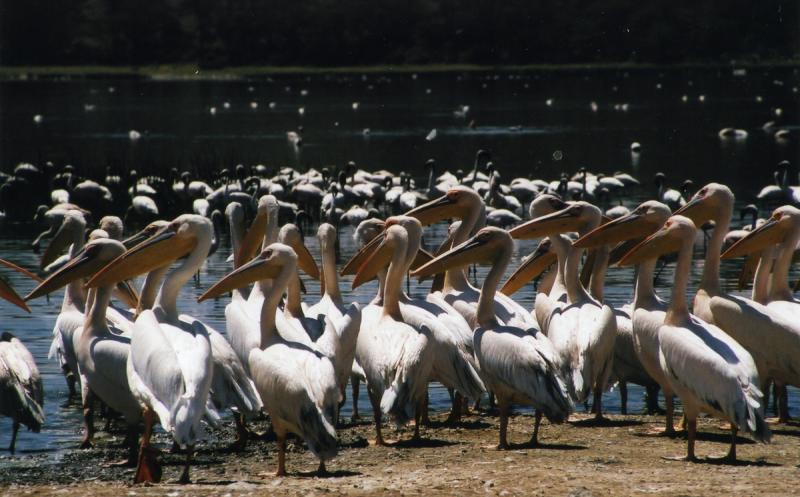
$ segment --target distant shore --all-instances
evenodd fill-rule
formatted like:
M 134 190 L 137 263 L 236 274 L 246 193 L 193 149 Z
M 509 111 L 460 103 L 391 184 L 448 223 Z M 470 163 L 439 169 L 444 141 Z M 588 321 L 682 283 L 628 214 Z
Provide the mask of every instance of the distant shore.
M 255 79 L 273 76 L 315 74 L 391 74 L 481 72 L 569 72 L 615 70 L 663 70 L 708 69 L 732 69 L 800 68 L 800 59 L 769 61 L 739 61 L 702 63 L 698 62 L 665 65 L 633 62 L 616 63 L 506 65 L 501 66 L 464 64 L 341 66 L 327 67 L 301 66 L 245 66 L 212 68 L 202 68 L 193 64 L 134 66 L 72 65 L 64 66 L 0 66 L 0 80 L 13 80 L 63 78 L 130 78 L 175 80 L 196 79 L 222 80 Z

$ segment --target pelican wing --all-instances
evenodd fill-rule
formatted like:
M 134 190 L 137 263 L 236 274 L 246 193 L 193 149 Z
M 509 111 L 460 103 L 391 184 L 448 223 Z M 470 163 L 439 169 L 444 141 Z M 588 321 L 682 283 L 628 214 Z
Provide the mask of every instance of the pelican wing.
M 334 320 L 331 316 L 326 317 L 326 330 L 317 342 L 317 348 L 332 360 L 336 372 L 337 382 L 340 389 L 344 389 L 352 371 L 358 336 L 361 324 L 361 310 L 357 303 L 353 303 L 348 309 L 346 314 Z
M 260 316 L 256 313 L 254 317 L 248 310 L 249 304 L 243 299 L 236 299 L 227 305 L 225 310 L 226 322 L 226 330 L 228 339 L 232 348 L 241 362 L 246 372 L 249 374 L 249 355 L 251 350 L 255 348 L 259 348 L 260 342 L 260 327 L 259 322 Z
M 19 355 L 17 348 L 12 342 L 17 340 L 13 338 L 11 342 L 0 342 L 0 413 L 7 415 L 22 423 L 34 431 L 38 432 L 44 422 L 44 413 L 40 402 L 35 397 L 41 394 L 41 381 L 37 368 L 32 369 L 26 358 Z
M 383 412 L 392 415 L 399 424 L 405 423 L 413 416 L 414 410 L 425 394 L 433 363 L 433 348 L 428 345 L 433 333 L 424 325 L 418 330 L 406 324 L 384 316 L 377 324 L 384 331 L 381 335 L 385 342 L 377 344 L 382 348 L 388 373 L 388 387 L 383 393 L 380 404 Z
M 788 317 L 768 307 L 748 299 L 732 296 L 712 297 L 710 307 L 716 324 L 747 350 L 749 351 L 758 364 L 764 364 L 769 374 L 782 381 L 795 385 L 800 384 L 800 366 L 797 359 L 800 352 L 800 325 Z
M 215 330 L 208 328 L 213 360 L 213 371 L 211 389 L 211 398 L 214 405 L 218 410 L 230 407 L 234 407 L 241 413 L 248 416 L 255 416 L 263 406 L 254 384 L 246 372 L 243 365 L 232 347 L 222 335 Z
M 26 366 L 19 368 L 19 378 L 25 386 L 26 391 L 30 392 L 30 396 L 41 406 L 44 406 L 43 395 L 43 385 L 40 373 L 32 355 L 20 340 L 16 338 L 12 338 L 9 343 L 14 352 L 14 355 Z
M 416 328 L 424 326 L 431 330 L 432 336 L 431 346 L 435 349 L 436 359 L 433 365 L 433 378 L 450 388 L 454 388 L 467 398 L 476 399 L 486 390 L 477 372 L 472 355 L 466 348 L 461 346 L 461 335 L 454 332 L 447 325 L 449 321 L 447 313 L 433 303 L 419 299 L 414 299 L 408 304 L 401 304 L 401 311 L 405 322 Z
M 517 395 L 523 396 L 539 409 L 553 422 L 562 422 L 566 419 L 571 409 L 571 405 L 565 384 L 558 371 L 555 352 L 549 340 L 540 332 L 533 330 L 525 331 L 518 328 L 503 326 L 493 329 L 478 328 L 475 332 L 475 348 L 482 373 L 489 383 L 490 388 L 511 390 Z
M 339 395 L 332 363 L 325 357 L 299 344 L 279 343 L 269 346 L 264 350 L 256 349 L 251 352 L 249 362 L 254 381 L 277 430 L 286 430 L 296 433 L 304 439 L 312 452 L 323 461 L 336 456 L 336 437 L 333 425 L 333 418 Z
M 661 365 L 675 387 L 675 391 L 683 397 L 688 394 L 692 399 L 683 398 L 685 406 L 689 402 L 701 405 L 700 409 L 710 410 L 715 414 L 721 414 L 741 429 L 753 433 L 755 438 L 766 442 L 770 435 L 763 418 L 763 396 L 758 387 L 758 376 L 751 356 L 734 341 L 717 327 L 700 321 L 695 317 L 683 327 L 664 325 L 659 331 Z
M 116 411 L 123 415 L 129 423 L 134 423 L 140 418 L 141 410 L 137 400 L 131 392 L 127 375 L 126 366 L 130 352 L 130 339 L 122 336 L 111 335 L 100 338 L 92 338 L 88 349 L 91 355 L 92 369 L 90 373 L 82 369 L 79 362 L 79 371 L 91 390 L 104 402 Z M 76 339 L 80 336 L 76 333 Z

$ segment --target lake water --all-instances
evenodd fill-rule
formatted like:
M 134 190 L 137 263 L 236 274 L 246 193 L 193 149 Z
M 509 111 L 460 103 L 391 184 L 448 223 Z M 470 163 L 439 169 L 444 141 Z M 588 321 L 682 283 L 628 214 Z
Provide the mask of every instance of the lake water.
M 18 162 L 72 164 L 80 175 L 102 179 L 108 165 L 115 172 L 163 173 L 171 166 L 201 174 L 240 163 L 298 167 L 340 165 L 351 159 L 364 169 L 406 170 L 424 181 L 423 162 L 434 156 L 442 170 L 470 169 L 477 148 L 490 149 L 506 182 L 517 175 L 557 179 L 562 170 L 573 174 L 581 165 L 598 172 L 626 171 L 641 179 L 644 186 L 623 200 L 631 207 L 653 194 L 652 176 L 657 171 L 665 172 L 672 187 L 691 177 L 698 187 L 711 180 L 728 183 L 737 195 L 738 206 L 752 202 L 760 187 L 770 182 L 775 164 L 782 159 L 800 163 L 799 77 L 795 69 L 755 70 L 735 77 L 730 69 L 670 71 L 460 74 L 292 76 L 242 81 L 48 80 L 0 82 L 0 168 L 9 173 Z M 62 294 L 31 302 L 31 316 L 0 302 L 5 317 L 2 328 L 18 335 L 34 354 L 45 381 L 47 422 L 41 434 L 19 432 L 18 455 L 45 452 L 48 461 L 79 445 L 82 418 L 76 406 L 62 407 L 67 389 L 58 365 L 46 357 Z M 202 268 L 200 285 L 185 287 L 178 307 L 223 332 L 226 298 L 197 304 L 194 299 L 231 268 L 225 261 L 230 251 L 226 243 Z M 29 248 L 36 231 L 32 226 L 4 226 L 0 238 L 0 256 L 28 268 L 37 268 L 38 258 Z M 610 304 L 621 305 L 632 298 L 633 274 L 630 269 L 610 269 L 605 297 Z M 342 281 L 345 301 L 368 302 L 376 290 L 372 283 L 350 293 L 349 281 Z M 734 143 L 719 141 L 718 130 L 729 126 L 748 130 L 748 140 Z M 780 143 L 760 127 L 772 119 L 794 135 Z M 722 269 L 726 290 L 734 291 L 739 263 L 724 261 Z M 447 393 L 435 385 L 431 390 L 431 406 L 438 411 L 449 408 Z M 286 142 L 286 131 L 302 126 L 305 145 L 297 151 Z M 342 262 L 355 251 L 350 227 L 342 229 Z M 437 246 L 446 229 L 442 223 L 426 231 L 426 246 Z M 643 410 L 641 388 L 629 386 L 629 411 Z M 509 274 L 532 248 L 534 242 L 519 242 Z M 530 285 L 515 295 L 522 305 L 532 308 L 534 289 Z M 34 285 L 15 274 L 3 271 L 22 294 Z M 620 411 L 617 392 L 604 395 L 604 405 L 611 413 Z M 0 447 L 8 445 L 10 420 L 1 419 Z M 318 297 L 318 284 L 305 278 L 308 303 Z M 666 297 L 672 274 L 668 267 L 657 286 Z M 465 120 L 452 115 L 461 104 L 471 107 Z M 422 295 L 429 285 L 411 282 L 412 294 Z M 308 235 L 307 243 L 313 255 L 318 256 L 317 238 Z M 632 155 L 628 145 L 635 140 L 642 144 L 642 154 Z M 696 285 L 702 266 L 699 253 L 691 284 Z M 362 387 L 360 410 L 368 415 L 370 408 Z M 799 396 L 792 390 L 791 409 L 797 414 Z M 129 130 L 142 132 L 142 139 L 130 141 Z M 434 141 L 424 140 L 432 128 L 438 131 Z M 487 270 L 479 267 L 479 282 Z M 343 415 L 351 413 L 349 399 Z

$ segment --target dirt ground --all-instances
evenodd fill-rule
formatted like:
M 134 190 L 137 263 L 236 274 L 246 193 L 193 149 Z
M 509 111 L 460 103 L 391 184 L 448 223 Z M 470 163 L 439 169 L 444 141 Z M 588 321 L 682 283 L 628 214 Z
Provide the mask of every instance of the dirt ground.
M 538 448 L 522 445 L 530 436 L 534 418 L 528 415 L 513 416 L 509 428 L 509 440 L 515 445 L 508 451 L 495 451 L 498 433 L 498 418 L 488 415 L 472 415 L 456 428 L 442 426 L 443 415 L 434 417 L 432 427 L 422 429 L 423 441 L 419 447 L 404 443 L 412 436 L 409 428 L 396 433 L 385 428 L 386 435 L 401 442 L 387 448 L 368 445 L 375 432 L 366 421 L 340 429 L 340 455 L 328 464 L 329 476 L 315 476 L 317 462 L 299 441 L 290 442 L 287 460 L 288 477 L 275 478 L 277 451 L 274 441 L 255 440 L 240 454 L 226 449 L 233 437 L 230 426 L 212 434 L 208 443 L 200 445 L 192 471 L 193 485 L 177 485 L 183 455 L 163 453 L 164 483 L 152 486 L 131 486 L 133 469 L 109 467 L 108 462 L 123 458 L 122 434 L 99 432 L 95 449 L 69 451 L 59 463 L 42 463 L 41 456 L 10 457 L 4 454 L 0 473 L 0 495 L 37 495 L 96 496 L 203 495 L 227 497 L 254 495 L 479 495 L 483 496 L 544 495 L 590 496 L 595 495 L 796 495 L 800 472 L 800 424 L 773 425 L 773 441 L 769 445 L 757 444 L 745 437 L 739 437 L 739 464 L 691 463 L 663 460 L 662 456 L 685 455 L 686 443 L 682 436 L 673 439 L 649 435 L 647 430 L 664 424 L 661 416 L 610 416 L 606 425 L 594 426 L 580 414 L 564 425 L 542 424 Z M 712 419 L 699 421 L 698 456 L 721 455 L 726 452 L 730 436 Z M 162 434 L 159 446 L 168 452 L 169 442 Z M 255 425 L 256 430 L 266 429 L 264 423 Z

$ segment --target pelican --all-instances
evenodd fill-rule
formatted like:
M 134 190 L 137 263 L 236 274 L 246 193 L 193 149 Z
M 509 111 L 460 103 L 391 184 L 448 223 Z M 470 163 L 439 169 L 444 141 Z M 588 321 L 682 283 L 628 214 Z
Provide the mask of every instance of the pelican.
M 92 420 L 92 401 L 95 396 L 124 417 L 128 426 L 131 448 L 128 459 L 124 464 L 134 464 L 136 457 L 136 430 L 141 417 L 141 410 L 129 386 L 125 370 L 130 350 L 130 337 L 123 336 L 124 332 L 108 321 L 106 311 L 115 287 L 113 283 L 89 290 L 84 324 L 74 331 L 72 339 L 78 367 L 76 371 L 80 375 L 85 431 L 81 448 L 91 447 L 94 431 Z M 38 285 L 25 299 L 29 300 L 45 295 L 73 282 L 93 275 L 126 251 L 121 242 L 105 237 L 99 237 L 92 240 L 67 264 Z
M 425 299 L 411 299 L 401 291 L 399 304 L 402 321 L 418 329 L 428 329 L 431 335 L 430 347 L 434 348 L 434 353 L 437 358 L 432 368 L 432 379 L 438 381 L 448 388 L 457 390 L 463 397 L 477 400 L 484 390 L 484 386 L 478 375 L 478 366 L 474 359 L 472 331 L 465 319 L 454 309 L 439 297 L 430 295 Z M 415 261 L 421 253 L 420 248 L 422 229 L 420 222 L 415 218 L 408 216 L 395 216 L 387 219 L 385 224 L 387 228 L 395 225 L 400 226 L 406 231 L 407 245 L 406 249 L 405 272 L 415 265 Z M 459 418 L 461 410 L 461 401 L 459 397 L 453 396 L 453 407 L 449 420 L 454 422 Z M 373 268 L 381 268 L 388 264 L 392 255 L 389 250 L 384 250 L 382 255 L 385 259 L 383 264 L 374 263 Z M 366 271 L 359 270 L 363 280 L 367 276 Z M 380 257 L 376 250 L 370 257 Z M 374 245 L 382 241 L 378 237 Z M 364 251 L 371 251 L 369 245 Z M 363 254 L 357 254 L 357 259 Z
M 753 358 L 744 348 L 719 328 L 689 313 L 685 294 L 691 268 L 693 243 L 697 231 L 693 222 L 684 216 L 674 215 L 668 219 L 664 226 L 623 257 L 619 265 L 633 265 L 678 250 L 678 259 L 670 302 L 663 325 L 658 328 L 660 366 L 671 385 L 670 389 L 681 398 L 687 422 L 688 441 L 687 454 L 682 460 L 696 461 L 695 448 L 696 418 L 702 411 L 731 422 L 732 440 L 729 452 L 723 459 L 731 462 L 736 460 L 736 434 L 739 429 L 750 432 L 757 441 L 768 442 L 771 435 L 763 416 L 763 396 L 758 387 L 759 379 Z
M 664 433 L 669 436 L 674 435 L 673 417 L 673 393 L 669 379 L 660 366 L 658 330 L 664 322 L 667 305 L 654 291 L 653 283 L 657 257 L 641 262 L 637 267 L 636 281 L 631 316 L 631 331 L 634 350 L 641 366 L 649 377 L 656 381 L 664 393 L 666 408 L 666 423 Z M 646 201 L 636 208 L 630 214 L 600 226 L 577 240 L 573 245 L 578 248 L 591 248 L 631 240 L 650 235 L 661 227 L 670 216 L 671 212 L 668 206 L 656 201 Z M 620 339 L 621 333 L 616 338 Z
M 756 362 L 759 369 L 762 388 L 766 388 L 772 373 L 784 378 L 787 374 L 785 368 L 790 365 L 783 359 L 777 359 L 787 350 L 780 344 L 785 340 L 792 341 L 794 333 L 790 322 L 781 328 L 776 319 L 779 314 L 774 311 L 766 312 L 752 300 L 725 294 L 721 288 L 719 274 L 721 249 L 729 226 L 734 204 L 734 195 L 726 185 L 711 183 L 702 187 L 678 213 L 690 218 L 697 225 L 710 221 L 714 221 L 714 231 L 708 243 L 702 275 L 694 301 L 693 313 L 702 319 L 721 327 L 725 332 L 745 346 Z M 776 268 L 773 286 L 783 296 L 792 296 L 785 278 L 790 262 L 785 259 Z M 772 338 L 768 340 L 753 340 L 753 326 L 770 331 Z M 795 381 L 795 373 L 789 373 L 790 383 Z M 774 223 L 768 223 L 767 231 L 778 234 L 770 229 Z M 790 224 L 788 217 L 783 226 Z
M 337 381 L 343 399 L 348 378 L 353 380 L 353 416 L 358 419 L 357 398 L 358 387 L 357 383 L 358 379 L 354 377 L 354 364 L 356 347 L 361 318 L 361 311 L 356 303 L 346 308 L 341 296 L 336 268 L 336 230 L 331 224 L 321 223 L 318 229 L 318 236 L 322 261 L 322 280 L 321 284 L 323 293 L 320 301 L 308 307 L 305 311 L 306 316 L 320 320 L 327 316 L 336 326 L 338 351 L 336 351 L 334 362 L 337 370 Z M 342 321 L 348 315 L 348 324 Z M 320 345 L 327 343 L 323 341 Z
M 488 387 L 496 395 L 500 411 L 500 434 L 498 449 L 508 449 L 507 432 L 508 418 L 512 402 L 533 405 L 536 409 L 535 427 L 530 443 L 536 446 L 539 426 L 543 413 L 552 423 L 565 422 L 572 407 L 565 385 L 557 370 L 556 354 L 549 340 L 536 328 L 524 329 L 499 323 L 495 314 L 495 292 L 513 252 L 513 241 L 506 231 L 492 227 L 485 227 L 473 237 L 448 251 L 414 271 L 412 275 L 420 278 L 432 275 L 450 267 L 459 267 L 471 262 L 490 262 L 492 267 L 481 288 L 477 314 L 478 325 L 474 331 L 475 353 Z
M 45 420 L 43 408 L 43 390 L 41 377 L 32 355 L 20 340 L 10 333 L 4 331 L 0 337 L 0 415 L 6 416 L 12 419 L 12 436 L 8 451 L 15 453 L 16 438 L 21 423 L 38 434 Z
M 251 351 L 249 359 L 250 370 L 271 420 L 278 439 L 279 454 L 277 476 L 286 475 L 285 462 L 286 436 L 288 432 L 296 433 L 304 439 L 310 449 L 320 460 L 319 472 L 325 472 L 324 462 L 336 456 L 336 436 L 333 424 L 333 417 L 340 397 L 333 364 L 327 357 L 312 348 L 296 342 L 285 341 L 277 331 L 276 320 L 277 308 L 290 279 L 297 277 L 297 256 L 291 248 L 279 243 L 272 243 L 258 257 L 230 273 L 200 297 L 200 301 L 263 279 L 273 279 L 270 290 L 265 295 L 260 315 L 261 338 L 259 347 Z
M 60 312 L 53 329 L 53 338 L 48 357 L 58 359 L 66 379 L 71 397 L 75 395 L 75 385 L 79 381 L 77 360 L 73 346 L 73 333 L 84 324 L 85 296 L 82 281 L 76 280 L 67 285 Z M 63 221 L 61 225 L 42 258 L 42 266 L 46 265 L 54 260 L 63 248 L 69 247 L 69 254 L 71 259 L 82 250 L 84 243 L 84 232 L 86 228 L 86 222 L 84 217 L 80 212 L 70 211 L 64 214 Z
M 178 217 L 152 237 L 127 251 L 98 273 L 87 283 L 88 287 L 102 286 L 159 268 L 188 254 L 184 263 L 170 272 L 162 284 L 152 310 L 143 310 L 136 319 L 127 366 L 127 375 L 131 390 L 141 406 L 145 425 L 134 482 L 160 481 L 160 473 L 150 441 L 156 417 L 180 447 L 188 449 L 186 461 L 179 482 L 189 483 L 189 471 L 193 448 L 202 431 L 200 419 L 206 412 L 214 373 L 224 371 L 215 367 L 209 328 L 197 319 L 186 315 L 178 315 L 176 304 L 178 292 L 183 285 L 188 282 L 205 261 L 211 242 L 213 230 L 209 219 L 191 214 L 185 214 Z
M 372 254 L 361 266 L 353 281 L 354 288 L 373 277 L 386 266 L 387 254 L 390 259 L 382 293 L 362 310 L 361 328 L 359 332 L 355 356 L 365 372 L 369 397 L 372 404 L 376 430 L 375 445 L 385 445 L 381 429 L 382 414 L 392 415 L 398 424 L 406 423 L 412 415 L 416 418 L 414 440 L 419 438 L 419 421 L 434 360 L 431 331 L 424 325 L 413 326 L 404 321 L 400 305 L 403 279 L 407 268 L 406 264 L 409 243 L 407 231 L 397 224 L 386 229 L 379 245 Z
M 558 235 L 564 232 L 575 231 L 584 234 L 599 225 L 602 215 L 598 208 L 580 200 L 559 211 L 536 218 L 512 229 L 510 233 L 513 238 L 528 239 L 549 236 L 559 261 L 559 270 L 563 267 L 563 278 L 567 299 L 566 303 L 558 301 L 551 302 L 546 313 L 537 310 L 536 314 L 546 318 L 542 324 L 544 330 L 556 349 L 573 400 L 583 403 L 591 389 L 594 394 L 595 421 L 602 420 L 602 393 L 606 387 L 613 363 L 615 338 L 617 333 L 617 322 L 612 308 L 602 304 L 588 293 L 580 282 L 578 266 L 583 249 L 572 247 L 568 239 Z M 604 268 L 608 255 L 607 250 L 598 249 L 599 255 L 594 263 Z M 557 275 L 557 282 L 563 279 Z M 602 288 L 602 274 L 599 280 Z
M 697 227 L 709 221 L 714 221 L 714 230 L 707 247 L 702 276 L 694 299 L 693 314 L 709 323 L 715 323 L 713 313 L 710 305 L 712 297 L 724 295 L 721 289 L 719 275 L 721 247 L 729 228 L 734 206 L 734 195 L 727 186 L 716 183 L 710 183 L 702 188 L 681 208 L 674 213 L 690 218 Z
M 281 317 L 287 321 L 289 325 L 302 333 L 306 333 L 314 344 L 314 348 L 325 355 L 333 362 L 336 374 L 337 382 L 343 395 L 347 380 L 352 371 L 352 364 L 360 322 L 360 307 L 355 303 L 345 313 L 340 315 L 337 310 L 330 314 L 315 315 L 308 312 L 301 300 L 301 284 L 299 275 L 289 281 L 284 311 Z M 320 273 L 311 255 L 305 246 L 299 229 L 293 223 L 282 226 L 278 238 L 281 243 L 292 247 L 298 259 L 298 266 L 315 279 L 320 279 Z
M 305 314 L 301 294 L 302 283 L 298 272 L 296 277 L 291 279 L 287 287 L 287 296 L 284 309 L 284 316 L 295 328 L 305 331 L 314 342 L 321 337 L 324 331 L 325 322 L 315 317 L 309 317 Z M 319 270 L 313 258 L 304 244 L 301 232 L 294 224 L 285 224 L 280 229 L 278 236 L 278 241 L 283 244 L 292 247 L 298 257 L 298 267 L 315 279 L 320 279 Z
M 423 226 L 452 217 L 461 218 L 461 223 L 453 235 L 453 246 L 459 245 L 468 239 L 471 234 L 482 226 L 485 215 L 485 207 L 482 199 L 474 190 L 463 186 L 458 186 L 449 190 L 445 195 L 409 211 L 406 215 L 417 218 Z M 446 274 L 444 287 L 439 295 L 466 319 L 471 328 L 477 327 L 477 306 L 480 291 L 469 284 L 462 268 L 450 268 Z M 524 328 L 539 327 L 531 314 L 510 298 L 502 294 L 495 294 L 495 313 L 501 323 Z
M 0 415 L 12 418 L 12 434 L 9 450 L 13 454 L 20 424 L 24 424 L 28 429 L 38 433 L 45 419 L 43 408 L 43 390 L 41 377 L 32 355 L 20 340 L 10 333 L 4 331 L 0 337 Z M 28 312 L 31 312 L 24 300 L 4 279 L 0 278 L 0 297 Z
M 800 238 L 800 210 L 790 206 L 784 206 L 775 210 L 769 220 L 733 245 L 721 257 L 730 258 L 770 248 L 775 243 L 779 244 L 778 254 L 773 270 L 771 285 L 768 292 L 764 291 L 772 257 L 762 257 L 757 270 L 754 286 L 754 296 L 760 291 L 765 298 L 751 300 L 733 296 L 722 297 L 716 296 L 712 298 L 709 306 L 716 322 L 746 348 L 754 357 L 765 389 L 769 379 L 773 379 L 779 385 L 800 385 L 800 375 L 797 371 L 796 362 L 800 349 L 800 328 L 796 321 L 799 304 L 793 297 L 787 278 L 795 248 Z M 784 405 L 780 410 L 780 421 L 785 422 L 789 418 Z

